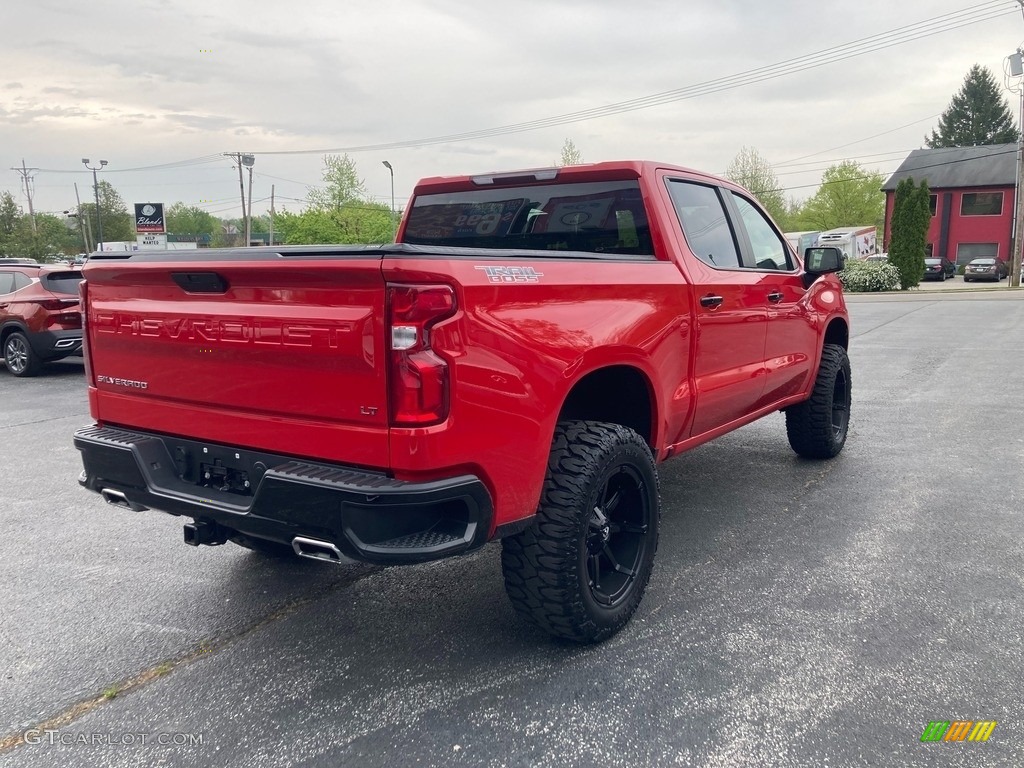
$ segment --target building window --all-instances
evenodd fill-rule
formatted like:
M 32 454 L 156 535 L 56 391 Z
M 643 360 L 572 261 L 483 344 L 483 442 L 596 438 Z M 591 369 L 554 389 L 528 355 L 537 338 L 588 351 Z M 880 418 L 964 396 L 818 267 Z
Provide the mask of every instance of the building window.
M 976 258 L 997 258 L 998 254 L 998 245 L 995 243 L 960 243 L 957 247 L 957 265 L 965 264 Z
M 937 195 L 933 194 L 929 196 L 929 207 L 931 216 L 934 217 L 937 211 Z
M 925 258 L 933 258 L 933 243 L 927 243 L 925 247 Z
M 1002 212 L 1003 192 L 990 192 L 988 193 L 963 193 L 961 204 L 961 216 L 975 216 L 1000 215 Z

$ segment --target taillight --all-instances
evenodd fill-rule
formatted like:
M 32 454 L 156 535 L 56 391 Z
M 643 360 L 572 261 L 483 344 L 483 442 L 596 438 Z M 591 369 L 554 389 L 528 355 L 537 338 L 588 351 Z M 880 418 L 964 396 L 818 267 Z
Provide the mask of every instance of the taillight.
M 388 284 L 388 329 L 390 345 L 390 409 L 391 423 L 397 425 L 422 426 L 443 421 L 447 416 L 449 405 L 449 372 L 447 363 L 432 351 L 430 341 L 431 328 L 440 321 L 453 315 L 456 310 L 455 294 L 451 287 L 443 285 L 422 285 Z
M 35 301 L 44 309 L 54 311 L 65 309 L 80 304 L 78 299 L 67 298 L 69 299 L 46 299 Z
M 92 386 L 94 382 L 92 372 L 91 359 L 89 346 L 87 322 L 87 306 L 88 288 L 86 280 L 82 280 L 79 284 L 79 301 L 81 320 L 83 347 L 82 345 L 82 355 L 84 363 L 86 382 Z

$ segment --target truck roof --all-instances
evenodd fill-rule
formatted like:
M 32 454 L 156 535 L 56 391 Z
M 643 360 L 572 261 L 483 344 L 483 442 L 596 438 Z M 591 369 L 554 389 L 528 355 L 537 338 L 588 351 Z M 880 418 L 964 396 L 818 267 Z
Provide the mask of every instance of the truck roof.
M 653 174 L 656 170 L 663 169 L 730 183 L 726 180 L 691 168 L 660 162 L 640 160 L 621 160 L 566 166 L 558 166 L 466 175 L 429 177 L 421 179 L 414 188 L 414 194 L 427 194 L 495 185 L 504 186 L 559 180 L 564 181 L 583 181 L 593 177 L 603 180 L 625 180 Z

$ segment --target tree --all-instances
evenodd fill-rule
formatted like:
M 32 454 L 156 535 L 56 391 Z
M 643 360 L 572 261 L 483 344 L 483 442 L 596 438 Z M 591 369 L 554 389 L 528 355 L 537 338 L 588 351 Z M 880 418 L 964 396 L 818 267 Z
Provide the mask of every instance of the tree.
M 103 242 L 133 241 L 136 239 L 133 217 L 129 213 L 126 205 L 116 189 L 107 181 L 99 181 L 98 186 L 99 201 L 102 215 Z M 99 232 L 96 225 L 96 208 L 94 203 L 90 202 L 82 204 L 82 215 L 90 217 L 94 239 L 99 242 Z
M 1018 142 L 1020 135 L 1006 101 L 991 70 L 975 64 L 965 77 L 963 85 L 940 117 L 938 129 L 925 139 L 928 148 L 975 146 Z
M 896 267 L 900 274 L 901 289 L 905 290 L 918 285 L 923 277 L 926 239 L 930 222 L 929 193 L 927 182 L 922 180 L 920 187 L 916 186 L 912 178 L 907 178 L 899 182 L 895 191 L 889 250 L 889 262 Z
M 570 138 L 566 138 L 561 151 L 560 161 L 557 164 L 561 166 L 581 165 L 584 161 L 581 153 Z
M 787 211 L 787 203 L 771 165 L 753 148 L 748 148 L 744 146 L 732 161 L 725 174 L 727 178 L 751 192 L 760 202 L 775 221 L 785 228 L 784 224 Z
M 867 171 L 854 161 L 845 161 L 830 167 L 824 172 L 819 189 L 801 208 L 795 222 L 800 229 L 817 230 L 826 230 L 844 226 L 871 225 L 881 228 L 884 224 L 885 195 L 880 189 L 886 178 L 880 173 Z
M 37 213 L 35 217 L 34 249 L 37 258 L 51 260 L 80 253 L 83 249 L 84 245 L 78 230 L 69 225 L 64 218 L 51 214 Z M 31 232 L 31 222 L 26 220 L 26 226 Z
M 165 211 L 165 224 L 167 232 L 178 235 L 208 235 L 212 238 L 220 229 L 220 223 L 217 218 L 208 212 L 196 206 L 189 206 L 182 202 L 176 202 Z
M 346 155 L 325 155 L 323 177 L 326 186 L 309 188 L 309 207 L 301 213 L 280 212 L 275 220 L 275 241 L 293 244 L 333 243 L 338 244 L 371 243 L 384 243 L 392 241 L 392 213 L 389 206 L 368 200 L 363 181 L 358 177 L 354 161 Z
M 0 256 L 31 258 L 41 261 L 52 261 L 61 260 L 64 256 L 81 252 L 82 243 L 76 230 L 69 227 L 65 220 L 52 214 L 36 213 L 34 224 L 30 216 L 22 212 L 13 196 L 8 191 L 0 195 Z
M 392 241 L 392 221 L 390 207 L 382 204 L 368 203 L 350 204 L 335 210 L 309 208 L 301 213 L 279 212 L 275 219 L 275 240 L 288 244 L 325 244 L 386 243 Z
M 18 224 L 21 217 L 21 210 L 12 194 L 6 190 L 0 196 L 0 253 L 6 254 L 5 246 L 12 238 L 17 230 Z
M 365 183 L 358 177 L 354 160 L 345 155 L 326 155 L 324 159 L 324 169 L 322 175 L 325 186 L 308 188 L 308 197 L 311 207 L 326 210 L 339 209 L 348 203 L 361 202 L 366 199 Z

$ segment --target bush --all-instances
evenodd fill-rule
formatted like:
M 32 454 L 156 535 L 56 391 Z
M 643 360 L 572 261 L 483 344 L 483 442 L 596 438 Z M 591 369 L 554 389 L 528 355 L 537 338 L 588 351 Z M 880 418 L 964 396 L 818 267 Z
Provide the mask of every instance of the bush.
M 870 292 L 893 291 L 900 289 L 900 272 L 895 266 L 886 262 L 871 262 L 858 259 L 848 259 L 843 270 L 838 274 L 846 292 Z

